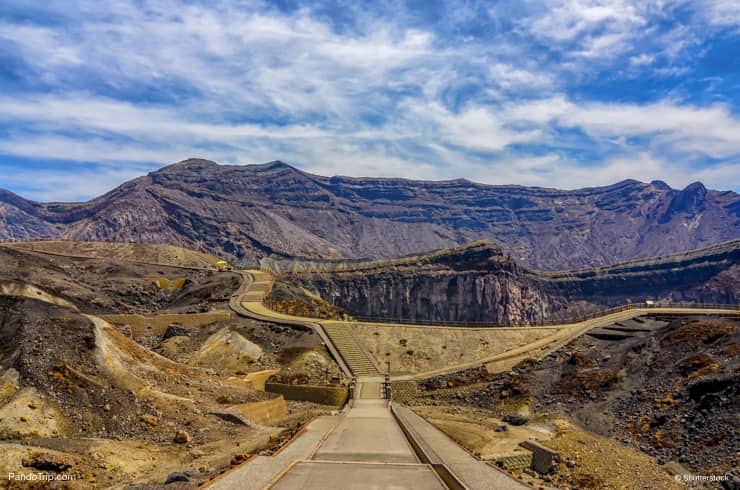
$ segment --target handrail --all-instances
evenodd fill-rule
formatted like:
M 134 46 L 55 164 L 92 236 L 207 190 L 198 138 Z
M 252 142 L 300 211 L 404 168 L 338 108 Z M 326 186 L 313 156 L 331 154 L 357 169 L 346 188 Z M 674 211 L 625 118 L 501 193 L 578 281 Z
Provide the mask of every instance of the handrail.
M 454 321 L 383 317 L 377 316 L 351 315 L 347 321 L 374 323 L 383 323 L 417 325 L 421 324 L 433 326 L 468 327 L 515 327 L 538 326 L 550 326 L 572 324 L 632 309 L 651 309 L 682 308 L 724 310 L 735 310 L 736 314 L 740 315 L 740 304 L 719 304 L 688 302 L 647 302 L 629 303 L 618 306 L 598 310 L 569 317 L 554 317 L 537 321 L 501 324 L 479 321 Z M 276 303 L 268 300 L 263 300 L 263 306 L 277 313 L 283 313 L 275 308 Z M 317 316 L 308 316 L 320 320 L 328 320 Z

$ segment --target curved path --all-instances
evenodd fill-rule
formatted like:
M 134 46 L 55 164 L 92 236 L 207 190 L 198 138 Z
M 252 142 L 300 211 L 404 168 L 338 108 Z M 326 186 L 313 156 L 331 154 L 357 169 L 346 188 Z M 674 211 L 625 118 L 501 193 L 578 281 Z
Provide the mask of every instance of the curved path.
M 456 327 L 328 320 L 289 315 L 274 311 L 263 305 L 263 300 L 272 288 L 273 277 L 268 273 L 257 270 L 240 271 L 244 279 L 241 287 L 232 298 L 231 306 L 238 314 L 259 320 L 290 325 L 309 326 L 317 330 L 344 369 L 349 368 L 351 374 L 360 378 L 364 376 L 377 377 L 383 374 L 374 359 L 358 339 L 354 338 L 352 325 L 413 327 L 431 329 L 446 329 L 453 328 L 457 331 L 476 330 L 483 328 Z M 419 379 L 486 364 L 490 372 L 504 371 L 526 358 L 541 358 L 558 349 L 589 330 L 648 314 L 681 315 L 716 315 L 740 317 L 740 310 L 728 308 L 656 307 L 631 307 L 631 308 L 578 322 L 544 327 L 555 332 L 540 339 L 515 349 L 438 369 L 402 376 L 395 376 L 391 379 Z M 364 359 L 352 363 L 355 357 L 367 356 L 375 368 L 359 372 L 356 368 Z M 541 327 L 496 327 L 497 330 L 530 331 Z

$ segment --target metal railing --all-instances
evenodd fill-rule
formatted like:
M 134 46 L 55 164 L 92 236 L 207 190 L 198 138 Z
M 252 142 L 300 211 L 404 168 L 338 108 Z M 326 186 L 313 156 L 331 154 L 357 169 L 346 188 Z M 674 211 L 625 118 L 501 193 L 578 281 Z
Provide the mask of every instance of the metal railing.
M 488 321 L 459 321 L 433 320 L 392 317 L 356 315 L 348 316 L 347 321 L 374 323 L 381 323 L 459 327 L 514 327 L 537 326 L 550 326 L 577 323 L 634 309 L 663 309 L 667 308 L 684 309 L 733 310 L 736 316 L 740 316 L 740 304 L 720 304 L 685 302 L 647 302 L 630 303 L 609 308 L 601 309 L 586 313 L 580 313 L 570 316 L 556 315 L 550 318 L 543 318 L 536 320 L 529 320 L 499 324 Z M 267 300 L 262 303 L 269 309 L 278 313 L 286 313 L 275 308 L 275 303 Z M 309 316 L 310 318 L 327 319 L 319 316 Z

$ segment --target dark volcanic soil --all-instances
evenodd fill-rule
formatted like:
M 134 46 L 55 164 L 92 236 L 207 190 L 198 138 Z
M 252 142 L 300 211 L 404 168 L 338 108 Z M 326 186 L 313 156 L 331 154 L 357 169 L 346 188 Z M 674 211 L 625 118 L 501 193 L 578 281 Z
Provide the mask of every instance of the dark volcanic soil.
M 162 311 L 190 313 L 207 311 L 215 307 L 225 307 L 230 295 L 239 287 L 240 279 L 237 273 L 184 269 L 175 267 L 159 266 L 112 260 L 54 256 L 37 252 L 23 251 L 0 247 L 0 280 L 12 280 L 35 284 L 54 295 L 67 299 L 78 306 L 80 310 L 90 314 L 131 313 L 149 314 Z
M 257 426 L 242 417 L 240 409 L 254 402 L 273 402 L 277 396 L 260 390 L 243 374 L 265 368 L 282 368 L 288 378 L 297 376 L 306 382 L 323 380 L 325 371 L 337 370 L 313 331 L 286 328 L 236 317 L 228 309 L 228 300 L 241 283 L 236 273 L 153 266 L 117 260 L 81 259 L 0 248 L 0 283 L 8 296 L 0 296 L 0 470 L 4 474 L 45 470 L 75 474 L 80 480 L 64 488 L 118 487 L 142 481 L 140 488 L 160 488 L 172 473 L 187 473 L 190 482 L 166 487 L 192 488 L 256 453 L 277 450 L 308 420 L 331 409 L 307 402 L 287 402 L 287 412 Z M 239 366 L 229 363 L 243 344 L 261 354 L 257 361 Z M 53 295 L 47 302 L 26 298 L 25 282 Z M 115 314 L 131 324 L 112 325 L 95 316 L 85 314 Z M 207 315 L 175 315 L 184 325 L 168 325 L 173 314 L 203 312 Z M 26 488 L 30 485 L 11 483 L 10 488 Z M 167 338 L 162 327 L 173 335 Z
M 420 384 L 423 400 L 436 399 L 436 403 L 455 403 L 488 408 L 499 414 L 506 413 L 506 407 L 531 406 L 530 418 L 564 415 L 587 430 L 621 441 L 655 457 L 660 464 L 675 461 L 699 474 L 721 474 L 737 467 L 740 442 L 737 423 L 740 412 L 740 327 L 736 320 L 696 318 L 667 321 L 639 319 L 596 330 L 540 361 L 526 361 L 507 374 L 492 376 L 481 370 L 471 370 L 429 380 Z

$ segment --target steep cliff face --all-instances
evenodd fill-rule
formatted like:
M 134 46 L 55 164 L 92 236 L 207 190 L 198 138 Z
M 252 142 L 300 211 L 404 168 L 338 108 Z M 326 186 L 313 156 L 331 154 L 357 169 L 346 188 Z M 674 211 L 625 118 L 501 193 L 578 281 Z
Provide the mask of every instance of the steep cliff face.
M 740 298 L 738 294 L 738 272 L 740 261 L 740 239 L 695 251 L 653 259 L 629 262 L 612 266 L 574 271 L 543 273 L 535 273 L 540 279 L 544 289 L 573 301 L 581 300 L 603 305 L 615 305 L 630 301 L 642 301 L 647 299 L 671 301 L 691 301 L 707 303 L 735 304 Z
M 315 291 L 328 301 L 335 303 L 357 317 L 365 316 L 380 319 L 486 322 L 498 324 L 523 323 L 534 323 L 562 305 L 553 304 L 553 297 L 540 286 L 539 279 L 529 273 L 506 255 L 501 248 L 489 242 L 475 242 L 468 245 L 428 254 L 378 262 L 320 263 L 263 261 L 263 267 L 283 272 L 283 279 L 299 282 L 308 289 Z
M 489 239 L 501 244 L 507 253 L 526 266 L 544 270 L 597 266 L 685 251 L 740 237 L 740 195 L 710 190 L 696 182 L 680 192 L 659 181 L 645 183 L 629 180 L 609 186 L 568 191 L 517 186 L 490 186 L 462 180 L 432 182 L 397 179 L 326 177 L 309 174 L 277 161 L 262 165 L 226 166 L 197 159 L 180 162 L 131 181 L 87 203 L 33 203 L 11 193 L 0 191 L 0 239 L 65 238 L 79 240 L 127 241 L 166 243 L 203 250 L 241 264 L 254 264 L 262 257 L 326 259 L 381 259 L 451 247 L 479 239 Z
M 437 273 L 429 271 L 411 275 L 380 274 L 368 276 L 341 276 L 333 278 L 310 278 L 303 283 L 312 286 L 325 298 L 334 298 L 339 305 L 356 316 L 389 320 L 413 320 L 486 322 L 503 325 L 507 324 L 534 323 L 548 314 L 552 307 L 550 298 L 525 278 L 511 275 L 492 273 Z
M 263 261 L 263 267 L 280 272 L 282 280 L 297 282 L 358 317 L 426 321 L 481 322 L 493 324 L 535 324 L 545 319 L 564 318 L 607 307 L 648 300 L 736 304 L 740 299 L 740 239 L 693 252 L 651 260 L 636 261 L 608 267 L 571 271 L 544 273 L 525 269 L 511 259 L 498 246 L 482 242 L 426 255 L 376 262 L 315 263 Z

